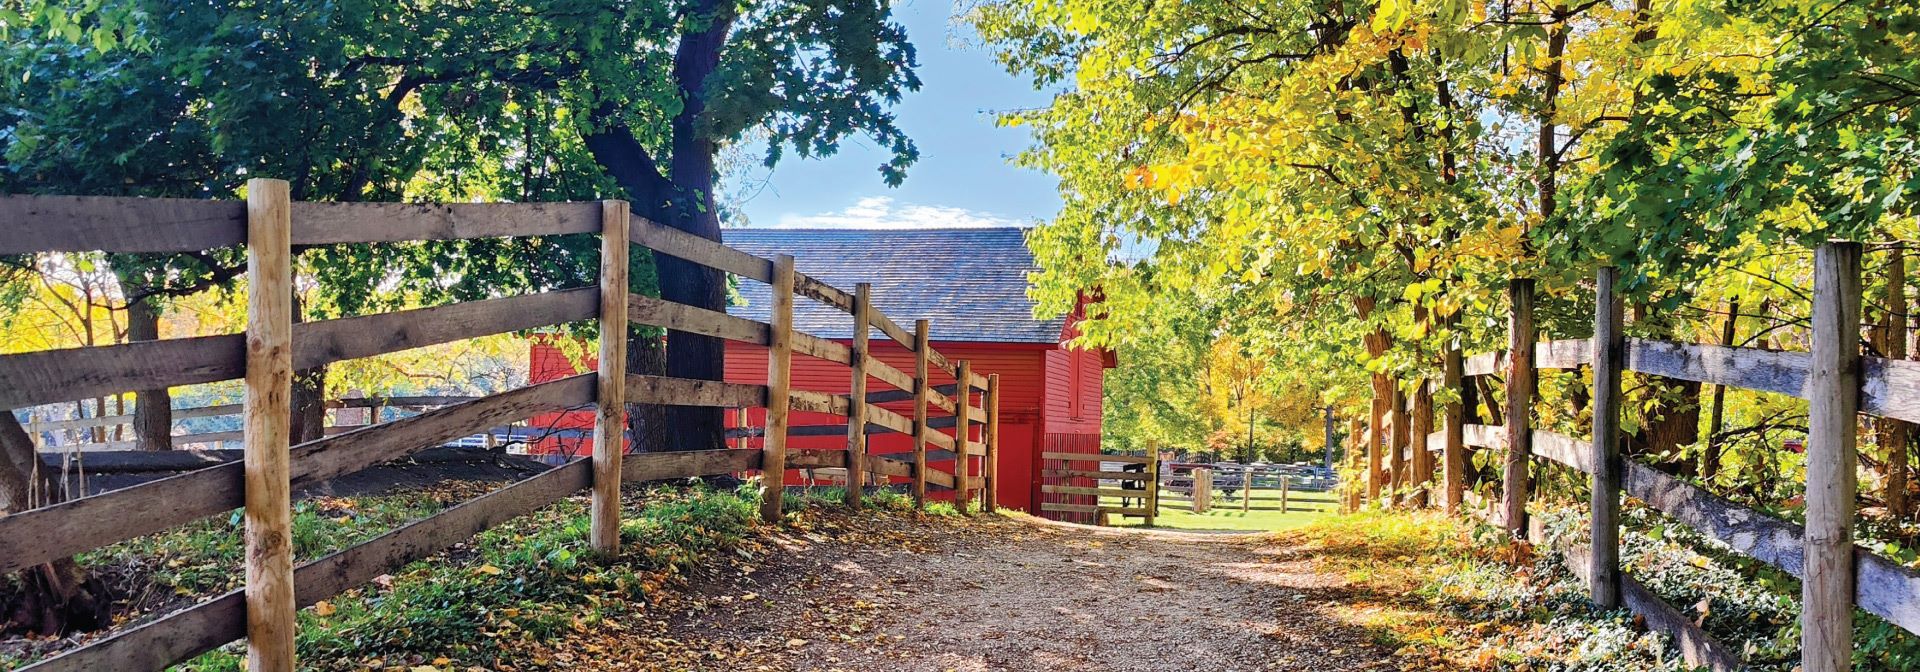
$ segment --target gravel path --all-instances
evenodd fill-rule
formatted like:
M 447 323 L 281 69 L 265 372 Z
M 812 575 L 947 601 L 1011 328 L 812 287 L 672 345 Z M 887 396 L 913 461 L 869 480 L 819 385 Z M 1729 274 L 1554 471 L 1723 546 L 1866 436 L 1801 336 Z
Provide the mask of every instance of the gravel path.
M 696 591 L 680 598 L 662 632 L 671 642 L 711 651 L 706 663 L 679 662 L 678 669 L 905 671 L 1043 670 L 1047 672 L 1116 671 L 1390 670 L 1389 652 L 1373 644 L 1362 629 L 1331 617 L 1332 606 L 1350 598 L 1341 580 L 1313 572 L 1310 559 L 1252 536 L 1117 530 L 994 517 L 922 521 L 906 515 L 867 515 L 856 517 L 824 516 L 773 537 L 749 561 L 694 582 Z

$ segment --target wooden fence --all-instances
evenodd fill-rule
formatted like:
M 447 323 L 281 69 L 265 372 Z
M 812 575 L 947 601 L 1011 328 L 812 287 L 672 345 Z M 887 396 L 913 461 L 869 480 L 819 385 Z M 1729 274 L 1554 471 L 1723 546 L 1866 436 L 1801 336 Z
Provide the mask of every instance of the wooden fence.
M 1456 389 L 1464 401 L 1445 405 L 1441 431 L 1413 436 L 1411 447 L 1394 432 L 1387 450 L 1418 455 L 1437 449 L 1442 457 L 1444 504 L 1449 512 L 1476 508 L 1464 488 L 1467 445 L 1506 451 L 1500 502 L 1485 516 L 1515 535 L 1526 534 L 1533 457 L 1588 474 L 1591 484 L 1589 542 L 1559 548 L 1589 584 L 1594 601 L 1605 608 L 1628 607 L 1654 628 L 1673 634 L 1688 662 L 1720 671 L 1742 668 L 1740 653 L 1706 634 L 1692 619 L 1622 572 L 1619 560 L 1619 511 L 1623 492 L 1741 554 L 1777 568 L 1802 580 L 1802 671 L 1811 672 L 1850 670 L 1856 607 L 1913 633 L 1920 633 L 1920 572 L 1854 543 L 1853 528 L 1857 490 L 1857 415 L 1862 413 L 1920 423 L 1920 362 L 1861 355 L 1861 246 L 1832 241 L 1815 252 L 1811 353 L 1625 338 L 1616 271 L 1603 268 L 1596 277 L 1597 309 L 1593 339 L 1537 342 L 1533 334 L 1530 281 L 1512 282 L 1511 350 L 1468 357 L 1447 352 L 1441 385 Z M 1622 371 L 1799 397 L 1811 403 L 1806 451 L 1806 525 L 1795 524 L 1736 504 L 1659 470 L 1621 458 Z M 1591 437 L 1583 438 L 1532 429 L 1530 412 L 1537 369 L 1592 368 Z M 1474 424 L 1467 418 L 1477 394 L 1472 377 L 1505 373 L 1507 405 L 1503 426 Z M 1379 451 L 1367 450 L 1377 469 Z
M 90 197 L 0 197 L 1 254 L 68 252 L 174 253 L 246 245 L 249 320 L 244 334 L 183 338 L 0 356 L 0 408 L 11 409 L 136 390 L 238 379 L 244 380 L 244 460 L 0 517 L 0 572 L 12 572 L 238 508 L 245 519 L 245 586 L 31 665 L 28 670 L 157 670 L 243 637 L 248 641 L 248 670 L 266 672 L 293 669 L 295 611 L 582 490 L 591 489 L 591 544 L 602 553 L 618 549 L 620 483 L 761 471 L 764 519 L 779 521 L 787 469 L 849 466 L 848 504 L 858 505 L 867 475 L 909 481 L 917 503 L 924 503 L 930 485 L 953 489 L 962 511 L 977 489 L 991 510 L 998 439 L 998 376 L 977 376 L 966 361 L 951 362 L 930 347 L 924 318 L 910 331 L 873 308 L 866 284 L 850 293 L 797 273 L 791 256 L 764 259 L 630 215 L 626 202 L 507 204 L 308 203 L 291 201 L 285 181 L 253 179 L 244 202 Z M 593 454 L 509 485 L 337 553 L 294 567 L 290 535 L 291 491 L 536 413 L 597 406 Z M 296 246 L 597 233 L 603 242 L 599 286 L 315 322 L 293 323 L 292 248 Z M 289 447 L 290 388 L 292 371 L 436 344 L 591 319 L 600 321 L 600 371 L 524 387 Z M 625 337 L 630 322 L 766 346 L 770 351 L 768 386 L 625 374 Z M 623 403 L 767 408 L 761 449 L 624 455 Z M 771 325 L 629 293 L 626 273 L 630 243 L 775 287 Z M 847 416 L 845 451 L 787 451 L 791 410 Z M 851 346 L 795 331 L 791 315 L 796 294 L 837 307 L 856 320 Z M 845 396 L 790 388 L 791 357 L 797 353 L 849 365 L 853 393 Z M 916 368 L 906 373 L 867 355 L 870 328 L 917 352 Z M 904 432 L 915 438 L 911 461 L 866 453 L 868 432 Z M 950 473 L 928 468 L 928 444 L 955 452 L 956 468 Z M 937 392 L 929 381 L 935 368 L 955 377 L 953 391 Z M 934 409 L 952 412 L 952 435 L 937 431 Z M 912 418 L 877 404 L 912 400 Z M 866 392 L 869 376 L 900 391 Z
M 1104 525 L 1110 515 L 1142 517 L 1146 525 L 1153 525 L 1158 512 L 1160 464 L 1156 451 L 1149 451 L 1149 455 L 1139 456 L 1061 452 L 1042 452 L 1042 478 L 1040 511 L 1056 513 L 1089 514 L 1093 522 Z M 1122 464 L 1122 469 L 1109 469 L 1104 463 Z M 1103 504 L 1101 499 L 1118 499 L 1115 505 Z

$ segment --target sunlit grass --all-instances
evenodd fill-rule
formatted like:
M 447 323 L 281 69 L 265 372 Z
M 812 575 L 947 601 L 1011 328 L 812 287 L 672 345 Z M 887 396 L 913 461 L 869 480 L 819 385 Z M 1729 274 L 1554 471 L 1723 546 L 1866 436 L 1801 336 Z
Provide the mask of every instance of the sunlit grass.
M 1256 532 L 1296 529 L 1327 518 L 1337 510 L 1337 503 L 1329 493 L 1311 492 L 1294 492 L 1289 496 L 1289 512 L 1253 510 L 1242 511 L 1238 500 L 1216 496 L 1213 507 L 1205 514 L 1194 514 L 1189 503 L 1163 502 L 1155 521 L 1155 527 L 1182 530 L 1244 531 Z M 1144 519 L 1128 516 L 1113 516 L 1110 521 L 1117 526 L 1144 526 Z M 1278 506 L 1277 495 L 1263 492 L 1252 501 L 1256 505 L 1270 507 Z M 1102 498 L 1102 504 L 1118 507 L 1118 498 Z

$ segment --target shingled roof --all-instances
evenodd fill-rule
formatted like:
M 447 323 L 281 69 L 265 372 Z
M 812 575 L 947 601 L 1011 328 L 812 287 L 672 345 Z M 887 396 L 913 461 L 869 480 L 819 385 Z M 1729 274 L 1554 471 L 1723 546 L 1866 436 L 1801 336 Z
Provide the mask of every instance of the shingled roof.
M 1041 320 L 1033 318 L 1033 303 L 1027 296 L 1028 274 L 1038 269 L 1024 242 L 1025 229 L 1013 227 L 936 229 L 725 229 L 722 238 L 728 245 L 766 259 L 781 253 L 794 255 L 798 271 L 851 293 L 858 282 L 872 282 L 873 303 L 879 310 L 909 330 L 917 317 L 931 319 L 931 339 L 941 341 L 1059 343 L 1065 318 Z M 795 326 L 800 330 L 823 338 L 851 339 L 851 316 L 803 296 L 795 301 Z M 747 305 L 729 307 L 729 314 L 761 321 L 769 320 L 770 287 L 756 281 L 739 282 L 739 290 Z

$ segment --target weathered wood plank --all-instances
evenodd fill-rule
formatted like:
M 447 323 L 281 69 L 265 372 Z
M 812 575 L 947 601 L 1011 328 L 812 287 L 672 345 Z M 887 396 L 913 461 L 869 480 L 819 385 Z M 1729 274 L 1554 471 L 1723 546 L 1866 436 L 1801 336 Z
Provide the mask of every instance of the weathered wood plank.
M 696 307 L 637 294 L 628 294 L 628 317 L 633 322 L 689 333 L 766 346 L 769 338 L 769 327 L 762 323 Z
M 1067 477 L 1082 477 L 1107 480 L 1150 481 L 1151 476 L 1143 472 L 1107 471 L 1091 470 L 1055 469 L 1043 469 L 1041 473 L 1046 477 L 1062 478 Z
M 1000 389 L 998 373 L 988 375 L 988 390 L 982 401 L 986 410 L 986 421 L 982 431 L 984 457 L 983 466 L 983 480 L 985 487 L 983 498 L 983 507 L 986 512 L 993 513 L 998 509 L 997 488 L 999 476 L 998 472 L 999 434 L 1000 422 L 999 407 Z M 1152 517 L 1149 513 L 1148 525 L 1152 524 Z
M 868 424 L 873 425 L 878 425 L 885 428 L 889 431 L 911 435 L 914 425 L 912 420 L 885 408 L 869 405 L 866 409 Z
M 808 390 L 790 390 L 790 397 L 791 408 L 798 411 L 830 414 L 844 417 L 850 413 L 850 399 L 845 395 L 838 395 Z
M 792 469 L 823 468 L 844 468 L 848 463 L 848 454 L 842 450 L 793 449 L 788 454 L 788 467 Z
M 864 360 L 868 374 L 884 383 L 895 388 L 899 394 L 906 395 L 902 400 L 911 398 L 914 380 L 911 375 L 881 360 L 868 356 Z
M 0 356 L 0 408 L 16 408 L 144 389 L 214 382 L 241 377 L 244 370 L 244 336 L 236 334 L 140 342 L 98 347 L 40 351 Z M 593 318 L 599 304 L 594 287 L 485 300 L 358 317 L 297 324 L 293 328 L 294 365 L 297 370 L 437 344 Z
M 623 463 L 623 481 L 641 482 L 723 475 L 758 469 L 762 466 L 760 450 L 720 450 L 686 451 L 663 453 L 639 453 L 628 455 Z
M 600 202 L 484 203 L 303 202 L 292 203 L 293 244 L 312 245 L 440 240 L 589 233 L 601 231 Z
M 878 455 L 870 454 L 865 457 L 869 471 L 885 476 L 907 478 L 913 475 L 913 463 Z
M 1532 456 L 1549 460 L 1584 473 L 1591 473 L 1591 461 L 1588 457 L 1591 446 L 1588 442 L 1555 432 L 1540 430 L 1532 430 Z
M 83 196 L 9 196 L 0 196 L 0 224 L 9 234 L 0 238 L 0 254 L 8 255 L 41 252 L 80 252 L 155 253 L 189 252 L 241 245 L 246 239 L 246 207 L 244 201 L 187 199 Z
M 1138 464 L 1147 464 L 1153 461 L 1152 456 L 1137 456 L 1127 455 L 1068 453 L 1059 452 L 1042 452 L 1042 459 L 1053 459 L 1079 461 L 1093 461 L 1116 462 Z
M 801 332 L 795 332 L 793 336 L 793 352 L 845 365 L 852 363 L 852 354 L 849 346 Z
M 1535 369 L 1574 369 L 1591 364 L 1591 342 L 1587 339 L 1565 339 L 1535 343 L 1534 347 Z
M 0 518 L 0 574 L 165 529 L 242 506 L 242 464 L 233 462 Z M 527 418 L 541 412 L 578 407 L 593 402 L 593 376 L 583 375 L 539 384 L 310 442 L 291 449 L 291 486 L 298 490 L 473 433 L 477 430 Z
M 1478 354 L 1463 359 L 1463 376 L 1469 377 L 1474 376 L 1491 375 L 1505 371 L 1509 367 L 1507 353 L 1503 351 Z
M 822 281 L 803 274 L 796 274 L 795 294 L 810 298 L 848 313 L 852 313 L 855 309 L 855 299 L 854 295 L 831 286 Z
M 625 394 L 629 403 L 730 408 L 757 407 L 766 406 L 768 399 L 768 388 L 764 386 L 638 374 L 627 374 Z
M 1736 387 L 1805 398 L 1809 353 L 1677 343 L 1627 338 L 1627 370 L 1670 378 Z
M 764 283 L 772 283 L 774 276 L 774 262 L 726 246 L 670 227 L 655 223 L 642 217 L 633 216 L 628 237 L 634 243 L 664 254 Z

